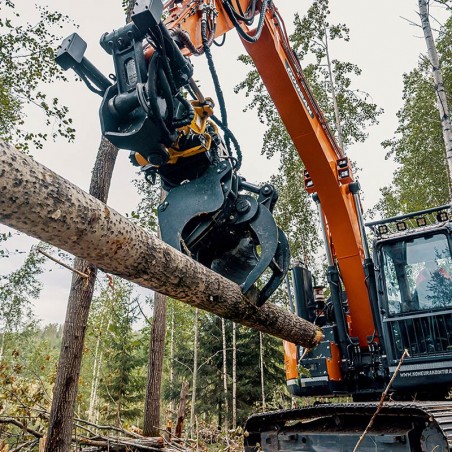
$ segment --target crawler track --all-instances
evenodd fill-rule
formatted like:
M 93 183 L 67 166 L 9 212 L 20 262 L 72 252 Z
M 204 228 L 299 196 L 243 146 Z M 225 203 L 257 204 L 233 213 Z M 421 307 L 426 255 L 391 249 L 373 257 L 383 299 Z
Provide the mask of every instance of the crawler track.
M 287 410 L 250 416 L 245 427 L 249 435 L 245 440 L 245 451 L 250 452 L 260 447 L 265 452 L 282 451 L 352 451 L 358 440 L 377 408 L 378 403 L 367 403 L 335 404 L 320 404 L 301 409 Z M 452 402 L 387 402 L 377 417 L 374 425 L 360 446 L 359 451 L 432 451 L 439 452 L 452 450 Z

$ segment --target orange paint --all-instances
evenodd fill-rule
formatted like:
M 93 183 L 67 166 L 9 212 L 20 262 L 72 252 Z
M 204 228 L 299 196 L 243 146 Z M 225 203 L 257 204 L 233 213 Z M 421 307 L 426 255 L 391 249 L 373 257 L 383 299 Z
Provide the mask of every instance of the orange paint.
M 330 342 L 331 358 L 327 358 L 326 361 L 328 375 L 330 380 L 335 381 L 342 381 L 342 375 L 340 365 L 341 357 L 339 348 L 336 343 Z
M 358 338 L 361 347 L 367 348 L 367 336 L 373 335 L 374 327 L 363 267 L 363 250 L 355 202 L 346 182 L 353 180 L 353 175 L 341 182 L 338 178 L 337 161 L 345 156 L 336 143 L 329 129 L 323 114 L 312 96 L 299 64 L 290 48 L 284 28 L 284 24 L 277 14 L 277 10 L 272 3 L 271 8 L 267 10 L 264 27 L 260 39 L 254 43 L 243 42 L 248 53 L 253 60 L 306 168 L 318 194 L 327 223 L 330 237 L 330 246 L 337 261 L 342 279 L 346 288 L 350 312 L 349 334 Z M 177 27 L 188 32 L 192 41 L 197 48 L 202 47 L 201 32 L 201 5 L 211 5 L 210 0 L 184 0 L 181 4 L 174 6 L 165 22 L 169 29 Z M 215 6 L 218 11 L 215 36 L 218 37 L 233 28 L 221 2 L 215 2 Z M 244 11 L 251 0 L 239 0 Z
M 297 365 L 298 361 L 297 356 L 297 349 L 296 345 L 290 342 L 283 340 L 284 357 L 284 361 L 286 376 L 286 380 L 298 379 L 298 372 Z

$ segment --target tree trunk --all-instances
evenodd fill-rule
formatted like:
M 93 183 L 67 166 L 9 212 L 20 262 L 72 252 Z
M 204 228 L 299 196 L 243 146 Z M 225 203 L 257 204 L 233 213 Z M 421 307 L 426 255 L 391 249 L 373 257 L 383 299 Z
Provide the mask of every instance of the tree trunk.
M 259 356 L 260 366 L 261 388 L 262 405 L 262 409 L 265 413 L 266 409 L 265 386 L 264 365 L 264 355 L 263 336 L 262 332 L 259 332 L 259 352 L 260 350 Z
M 160 435 L 159 427 L 160 425 L 160 406 L 161 378 L 163 366 L 164 349 L 166 329 L 166 296 L 159 293 L 155 293 L 154 300 L 154 313 L 153 317 L 148 365 L 148 373 L 144 413 L 144 418 L 143 435 L 152 437 Z
M 221 319 L 222 331 L 222 343 L 223 351 L 222 349 L 223 359 L 223 369 L 222 374 L 223 380 L 224 402 L 224 426 L 226 438 L 228 435 L 229 426 L 228 423 L 229 412 L 228 396 L 227 373 L 227 354 L 226 333 L 225 322 L 224 318 Z
M 331 93 L 333 105 L 337 135 L 338 144 L 341 150 L 345 152 L 343 141 L 341 121 L 336 95 L 335 84 L 329 52 L 328 41 L 328 35 L 329 31 L 325 26 L 325 50 L 327 61 L 328 72 L 331 86 Z
M 166 296 L 159 293 L 155 293 L 154 300 L 154 309 L 153 322 L 151 331 L 149 355 L 148 366 L 148 372 L 144 412 L 144 423 L 143 432 L 144 436 L 157 436 L 161 433 L 159 431 L 160 421 L 160 402 L 161 386 L 166 330 Z M 161 192 L 160 201 L 163 202 L 167 194 L 162 188 Z M 158 235 L 160 239 L 160 230 Z
M 88 319 L 98 269 L 87 261 L 77 257 L 74 262 L 74 267 L 78 270 L 89 275 L 87 280 L 74 273 L 72 280 L 63 334 L 62 343 L 54 389 L 47 436 L 46 451 L 51 452 L 60 451 L 64 452 L 70 449 L 75 402 L 77 393 L 84 342 Z M 89 193 L 104 203 L 107 201 L 111 178 L 118 150 L 104 138 L 102 138 L 92 175 Z M 52 186 L 52 182 L 48 182 L 48 187 Z
M 184 422 L 185 416 L 186 401 L 188 392 L 189 384 L 187 381 L 183 381 L 180 396 L 179 404 L 176 423 L 175 434 L 177 438 L 181 438 L 182 436 Z
M 100 349 L 100 344 L 102 333 L 103 320 L 101 322 L 96 343 L 94 356 L 93 369 L 90 397 L 90 401 L 88 413 L 88 422 L 94 422 L 94 413 L 95 405 L 97 397 L 97 391 L 99 380 L 100 369 L 101 369 L 102 352 Z M 109 322 L 106 329 L 108 330 Z
M 199 313 L 198 308 L 195 308 L 194 333 L 193 356 L 193 363 L 192 386 L 191 408 L 190 415 L 190 433 L 192 439 L 193 437 L 195 428 L 195 409 L 197 386 L 197 382 L 198 360 L 198 338 L 199 332 L 198 323 Z
M 236 345 L 237 337 L 237 325 L 233 322 L 233 337 L 232 352 L 233 356 L 232 363 L 232 428 L 235 430 L 237 427 L 237 343 Z
M 134 224 L 101 202 L 12 147 L 0 142 L 0 222 L 52 244 L 91 262 L 107 273 L 111 273 L 227 319 L 300 345 L 309 348 L 317 345 L 323 336 L 320 328 L 267 301 L 260 309 L 254 304 L 255 293 L 243 295 L 239 286 L 172 248 Z M 83 279 L 77 276 L 76 281 Z
M 175 378 L 174 367 L 174 359 L 175 345 L 174 341 L 175 325 L 175 303 L 173 300 L 171 303 L 171 322 L 170 345 L 170 386 L 173 387 Z M 176 400 L 171 400 L 171 412 L 174 413 L 176 408 Z
M 421 22 L 429 58 L 432 68 L 432 74 L 434 82 L 438 108 L 440 116 L 441 124 L 445 146 L 446 167 L 449 177 L 449 197 L 452 201 L 452 134 L 451 121 L 443 79 L 438 55 L 431 29 L 429 17 L 428 4 L 428 0 L 418 0 Z

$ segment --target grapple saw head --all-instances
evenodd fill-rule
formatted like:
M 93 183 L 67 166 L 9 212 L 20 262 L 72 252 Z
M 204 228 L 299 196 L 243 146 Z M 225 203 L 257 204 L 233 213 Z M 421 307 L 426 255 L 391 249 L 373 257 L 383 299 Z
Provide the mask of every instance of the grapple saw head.
M 278 195 L 271 185 L 257 186 L 247 183 L 237 172 L 230 162 L 235 161 L 218 130 L 227 126 L 213 116 L 213 101 L 203 96 L 193 79 L 193 67 L 189 59 L 182 54 L 183 40 L 177 40 L 161 21 L 163 6 L 162 0 L 137 0 L 132 17 L 132 22 L 110 33 L 105 33 L 101 39 L 101 45 L 113 58 L 116 73 L 108 79 L 85 57 L 86 43 L 75 33 L 64 40 L 56 54 L 56 61 L 64 69 L 72 68 L 92 91 L 102 96 L 100 111 L 102 134 L 117 147 L 130 150 L 132 162 L 142 167 L 148 181 L 154 181 L 157 173 L 168 196 L 159 207 L 159 221 L 163 240 L 175 248 L 191 256 L 199 262 L 240 285 L 244 293 L 248 292 L 262 275 L 263 282 L 257 304 L 261 305 L 276 289 L 286 274 L 289 263 L 289 247 L 284 233 L 277 227 L 271 214 Z M 191 102 L 186 99 L 187 91 L 195 95 Z
M 257 305 L 262 305 L 276 289 L 283 279 L 288 269 L 290 257 L 289 248 L 286 236 L 276 225 L 272 213 L 277 197 L 275 189 L 269 184 L 259 187 L 248 183 L 240 176 L 236 174 L 228 160 L 213 163 L 202 176 L 172 189 L 163 203 L 159 206 L 158 213 L 162 239 L 175 248 L 191 256 L 199 262 L 240 285 L 243 293 L 247 293 L 268 268 L 271 272 L 260 291 Z M 257 198 L 248 194 L 243 194 L 244 190 L 258 194 Z

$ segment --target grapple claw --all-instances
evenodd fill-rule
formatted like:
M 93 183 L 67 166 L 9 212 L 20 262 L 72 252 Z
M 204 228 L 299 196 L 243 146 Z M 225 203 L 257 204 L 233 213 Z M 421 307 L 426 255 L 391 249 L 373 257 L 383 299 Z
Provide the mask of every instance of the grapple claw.
M 235 174 L 229 161 L 223 161 L 211 165 L 202 176 L 170 190 L 164 203 L 159 206 L 158 212 L 162 239 L 175 248 L 190 255 L 199 262 L 240 285 L 243 293 L 248 292 L 268 268 L 272 272 L 263 284 L 257 303 L 260 306 L 269 298 L 283 280 L 289 265 L 289 247 L 285 235 L 277 226 L 269 207 L 272 208 L 277 197 L 272 186 L 269 192 L 271 202 L 263 198 L 261 189 L 243 181 L 241 177 Z M 259 199 L 240 192 L 244 188 L 259 194 Z

